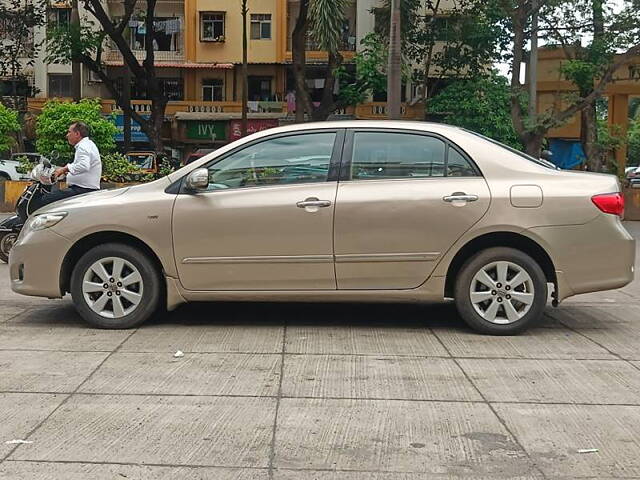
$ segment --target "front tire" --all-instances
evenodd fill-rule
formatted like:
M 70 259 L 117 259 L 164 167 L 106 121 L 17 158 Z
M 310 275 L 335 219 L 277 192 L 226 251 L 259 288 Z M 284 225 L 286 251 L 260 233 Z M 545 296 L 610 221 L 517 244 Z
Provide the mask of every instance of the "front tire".
M 514 335 L 522 332 L 541 319 L 547 302 L 547 284 L 545 275 L 538 263 L 522 251 L 505 247 L 498 247 L 481 251 L 466 262 L 460 270 L 455 287 L 455 301 L 459 314 L 470 327 L 479 332 L 492 335 Z
M 113 329 L 123 329 L 135 327 L 147 320 L 157 311 L 161 300 L 161 274 L 145 253 L 129 245 L 116 243 L 111 243 L 94 247 L 81 257 L 73 269 L 71 280 L 71 294 L 76 308 L 81 316 L 94 327 Z
M 17 240 L 18 234 L 14 232 L 8 232 L 0 234 L 0 261 L 8 263 L 9 255 L 11 249 Z

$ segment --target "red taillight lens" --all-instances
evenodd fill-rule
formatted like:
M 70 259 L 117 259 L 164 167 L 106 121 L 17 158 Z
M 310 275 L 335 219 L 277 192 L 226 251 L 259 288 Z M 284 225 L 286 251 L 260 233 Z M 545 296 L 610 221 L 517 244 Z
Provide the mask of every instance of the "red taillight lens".
M 592 197 L 592 202 L 603 212 L 609 214 L 617 215 L 622 217 L 624 213 L 624 196 L 620 193 L 613 193 L 609 194 L 596 195 Z

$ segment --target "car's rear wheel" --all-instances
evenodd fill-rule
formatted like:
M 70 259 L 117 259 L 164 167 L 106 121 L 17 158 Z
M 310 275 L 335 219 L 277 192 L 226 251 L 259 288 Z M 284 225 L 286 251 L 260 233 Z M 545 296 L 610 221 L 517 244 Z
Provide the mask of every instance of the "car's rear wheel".
M 9 254 L 11 249 L 17 240 L 18 234 L 14 232 L 9 232 L 0 234 L 0 261 L 8 263 Z
M 536 261 L 523 252 L 512 248 L 498 247 L 481 251 L 466 262 L 460 271 L 455 286 L 455 301 L 459 313 L 468 325 L 479 332 L 494 335 L 513 335 L 522 332 L 542 317 L 547 300 L 547 285 L 544 273 Z
M 157 311 L 161 300 L 161 283 L 160 273 L 150 259 L 140 250 L 125 244 L 111 243 L 95 247 L 82 256 L 73 269 L 71 280 L 71 292 L 74 303 L 81 316 L 90 324 L 99 328 L 124 329 L 136 326 L 144 322 Z

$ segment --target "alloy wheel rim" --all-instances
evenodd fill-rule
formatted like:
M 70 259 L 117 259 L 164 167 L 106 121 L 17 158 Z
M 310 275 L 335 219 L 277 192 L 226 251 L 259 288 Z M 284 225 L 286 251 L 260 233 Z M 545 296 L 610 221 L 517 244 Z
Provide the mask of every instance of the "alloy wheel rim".
M 90 266 L 85 273 L 82 283 L 82 291 L 84 299 L 92 311 L 105 318 L 115 319 L 125 317 L 137 309 L 141 303 L 143 294 L 143 281 L 140 272 L 130 261 L 117 257 L 107 257 L 97 261 Z
M 473 278 L 470 287 L 470 297 L 474 310 L 485 320 L 491 323 L 504 325 L 516 322 L 524 317 L 532 307 L 535 296 L 535 290 L 532 278 L 524 268 L 512 262 L 506 261 L 499 261 L 490 263 L 481 268 Z

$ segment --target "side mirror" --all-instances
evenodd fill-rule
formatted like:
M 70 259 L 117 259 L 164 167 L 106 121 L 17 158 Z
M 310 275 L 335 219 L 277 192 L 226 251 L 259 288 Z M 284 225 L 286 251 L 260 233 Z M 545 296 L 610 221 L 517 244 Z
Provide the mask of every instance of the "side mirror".
M 553 153 L 549 150 L 543 150 L 541 153 L 541 158 L 548 161 L 552 161 Z
M 187 176 L 185 186 L 187 190 L 192 191 L 204 190 L 208 187 L 209 183 L 209 173 L 208 169 L 204 168 L 200 168 L 193 171 Z

